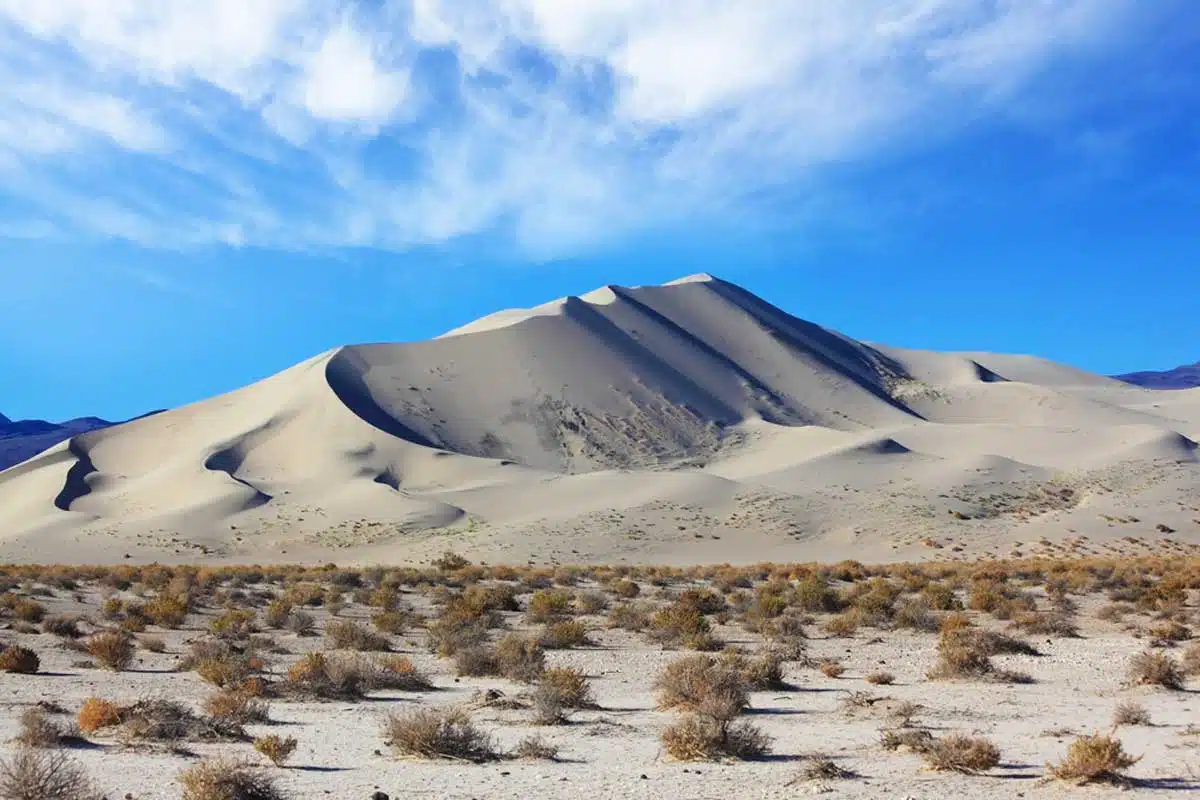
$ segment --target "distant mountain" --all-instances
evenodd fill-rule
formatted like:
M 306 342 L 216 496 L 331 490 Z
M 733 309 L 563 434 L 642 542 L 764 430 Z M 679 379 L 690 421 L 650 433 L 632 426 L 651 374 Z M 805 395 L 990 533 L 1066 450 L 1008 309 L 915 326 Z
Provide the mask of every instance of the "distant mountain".
M 73 436 L 93 430 L 110 426 L 111 422 L 94 417 L 84 417 L 59 424 L 38 420 L 27 420 L 13 421 L 0 413 L 0 470 L 6 469 L 30 458 Z
M 1200 387 L 1200 361 L 1194 364 L 1181 366 L 1174 369 L 1162 371 L 1144 371 L 1115 376 L 1119 380 L 1145 388 L 1158 389 L 1186 389 Z

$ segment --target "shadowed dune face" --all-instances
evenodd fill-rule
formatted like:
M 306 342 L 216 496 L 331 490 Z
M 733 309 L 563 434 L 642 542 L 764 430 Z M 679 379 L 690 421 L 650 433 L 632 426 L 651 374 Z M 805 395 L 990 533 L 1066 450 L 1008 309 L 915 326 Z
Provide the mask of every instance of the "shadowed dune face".
M 951 535 L 997 548 L 1032 531 L 1066 536 L 1139 503 L 1169 507 L 1171 531 L 1200 518 L 1187 488 L 1196 486 L 1200 393 L 1155 393 L 1037 358 L 979 353 L 933 353 L 863 343 L 788 314 L 734 285 L 705 275 L 661 286 L 609 287 L 529 309 L 500 312 L 426 342 L 349 346 L 320 355 L 252 386 L 185 407 L 73 437 L 0 475 L 0 557 L 52 559 L 65 546 L 106 559 L 114 536 L 138 558 L 227 557 L 395 558 L 461 541 L 499 556 L 557 551 L 565 558 L 722 560 L 914 556 L 901 548 Z M 994 508 L 1033 508 L 1017 525 Z

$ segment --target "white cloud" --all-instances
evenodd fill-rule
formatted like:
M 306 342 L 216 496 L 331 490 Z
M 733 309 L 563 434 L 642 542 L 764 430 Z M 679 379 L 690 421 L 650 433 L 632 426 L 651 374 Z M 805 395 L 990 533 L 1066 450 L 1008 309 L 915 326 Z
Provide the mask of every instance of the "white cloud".
M 1072 59 L 1110 57 L 1138 40 L 1141 24 L 1178 6 L 1171 0 L 1149 6 L 1126 0 L 540 0 L 0 0 L 0 169 L 17 176 L 7 192 L 41 214 L 57 214 L 56 228 L 130 238 L 152 246 L 214 242 L 300 248 L 351 245 L 402 248 L 503 229 L 529 254 L 553 256 L 633 231 L 720 213 L 766 187 L 803 181 L 818 168 L 949 134 L 962 119 L 996 114 Z M 117 164 L 136 190 L 103 184 Z

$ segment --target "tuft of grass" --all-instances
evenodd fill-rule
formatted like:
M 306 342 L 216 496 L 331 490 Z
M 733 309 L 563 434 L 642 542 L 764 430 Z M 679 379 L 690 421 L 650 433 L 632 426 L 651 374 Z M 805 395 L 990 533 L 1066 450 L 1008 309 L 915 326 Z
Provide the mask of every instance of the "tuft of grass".
M 387 636 L 377 633 L 362 625 L 348 620 L 334 620 L 327 624 L 325 630 L 326 645 L 331 649 L 363 651 L 364 652 L 388 652 L 391 648 L 391 643 Z
M 6 800 L 95 800 L 99 797 L 82 767 L 62 752 L 21 748 L 10 758 L 0 761 L 0 796 Z
M 179 781 L 183 786 L 182 800 L 286 800 L 286 796 L 259 766 L 240 761 L 218 760 L 206 760 L 184 770 L 179 774 Z
M 1000 751 L 993 742 L 981 737 L 973 737 L 957 733 L 933 740 L 920 753 L 933 770 L 958 772 L 965 774 L 977 774 L 985 772 L 997 766 L 1000 760 Z
M 1102 782 L 1118 784 L 1127 783 L 1129 779 L 1122 773 L 1142 759 L 1126 753 L 1121 742 L 1113 737 L 1097 733 L 1078 737 L 1070 744 L 1065 758 L 1057 764 L 1047 764 L 1048 773 L 1055 778 L 1083 784 Z
M 520 759 L 537 760 L 557 760 L 560 748 L 548 742 L 538 734 L 522 738 L 513 751 L 513 756 Z
M 1143 705 L 1129 701 L 1118 703 L 1114 711 L 1113 720 L 1113 726 L 1148 726 L 1152 724 L 1149 713 Z
M 384 741 L 400 755 L 428 759 L 448 759 L 480 763 L 498 758 L 499 754 L 490 735 L 475 726 L 468 713 L 460 709 L 440 709 L 420 708 L 404 713 L 391 713 L 384 722 Z
M 293 737 L 283 737 L 276 735 L 268 735 L 255 738 L 253 744 L 255 750 L 267 758 L 277 767 L 282 767 L 290 758 L 297 746 L 297 740 Z

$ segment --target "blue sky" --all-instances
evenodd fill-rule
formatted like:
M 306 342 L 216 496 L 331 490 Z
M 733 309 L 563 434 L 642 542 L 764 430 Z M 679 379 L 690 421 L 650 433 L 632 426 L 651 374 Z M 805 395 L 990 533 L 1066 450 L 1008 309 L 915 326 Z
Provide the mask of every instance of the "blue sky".
M 799 316 L 866 340 L 911 347 L 1036 353 L 1103 373 L 1169 367 L 1200 358 L 1195 321 L 1200 275 L 1200 10 L 1187 0 L 691 0 L 359 0 L 55 0 L 0 0 L 0 411 L 12 417 L 130 416 L 231 390 L 341 343 L 424 339 L 499 308 L 532 305 L 608 283 L 655 283 L 703 270 L 737 282 Z

